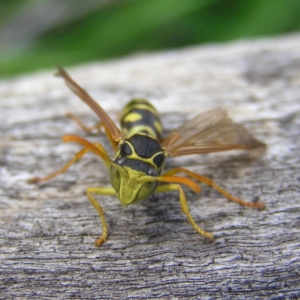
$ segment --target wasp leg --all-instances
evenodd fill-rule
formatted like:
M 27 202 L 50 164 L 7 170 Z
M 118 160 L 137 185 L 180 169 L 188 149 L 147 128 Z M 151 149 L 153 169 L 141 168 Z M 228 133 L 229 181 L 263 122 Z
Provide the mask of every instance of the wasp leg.
M 92 193 L 103 195 L 115 195 L 116 191 L 112 188 L 89 188 L 88 187 L 87 192 L 88 197 L 92 204 L 99 214 L 101 222 L 102 222 L 103 231 L 101 237 L 95 241 L 95 246 L 99 246 L 105 242 L 107 238 L 108 232 L 108 227 L 105 219 L 104 212 L 101 206 L 98 202 L 91 194 Z
M 69 167 L 77 161 L 81 159 L 90 149 L 89 148 L 85 148 L 83 149 L 77 153 L 75 155 L 68 163 L 59 170 L 44 177 L 34 177 L 29 179 L 28 182 L 31 183 L 36 183 L 50 180 L 50 179 L 54 178 L 60 174 L 61 174 L 68 170 Z M 93 144 L 100 150 L 106 154 L 107 156 L 107 154 L 105 150 L 101 144 L 97 143 Z
M 91 127 L 87 127 L 78 117 L 71 113 L 67 113 L 67 116 L 73 120 L 76 124 L 86 132 L 90 134 L 95 128 L 96 132 L 100 132 L 102 126 L 104 128 L 105 134 L 107 137 L 114 150 L 116 150 L 118 145 L 112 137 L 108 130 L 104 127 L 102 121 L 100 121 L 95 125 Z
M 64 166 L 59 170 L 44 177 L 34 177 L 29 179 L 28 182 L 31 183 L 35 183 L 45 181 L 47 181 L 63 173 L 73 164 L 84 156 L 89 150 L 88 148 L 85 148 L 83 149 L 77 153 L 75 155 L 72 160 L 71 160 Z
M 243 206 L 259 209 L 264 209 L 265 207 L 264 203 L 259 202 L 253 203 L 255 202 L 249 202 L 241 199 L 230 194 L 226 191 L 217 185 L 210 179 L 201 175 L 195 173 L 183 168 L 179 167 L 178 167 L 168 171 L 161 175 L 162 177 L 167 176 L 171 176 L 173 175 L 181 172 L 186 174 L 191 177 L 210 186 L 216 190 L 230 200 L 239 204 Z
M 205 237 L 210 238 L 208 239 L 213 240 L 214 238 L 212 234 L 201 229 L 196 223 L 193 218 L 190 214 L 188 206 L 184 192 L 182 188 L 179 184 L 174 184 L 171 183 L 167 184 L 162 184 L 158 186 L 155 192 L 155 193 L 159 193 L 176 190 L 179 191 L 180 202 L 182 210 L 187 217 L 193 227 L 197 232 Z
M 96 132 L 100 132 L 102 126 L 102 122 L 100 121 L 95 125 L 91 127 L 86 126 L 78 117 L 71 113 L 67 113 L 66 115 L 76 123 L 81 129 L 90 134 L 94 130 L 96 130 Z

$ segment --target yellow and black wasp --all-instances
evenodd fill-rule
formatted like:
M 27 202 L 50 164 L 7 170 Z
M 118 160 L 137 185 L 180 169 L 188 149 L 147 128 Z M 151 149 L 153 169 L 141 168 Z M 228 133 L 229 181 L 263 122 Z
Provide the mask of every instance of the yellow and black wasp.
M 237 149 L 252 149 L 265 147 L 265 144 L 256 139 L 241 125 L 233 122 L 227 115 L 224 109 L 218 108 L 198 115 L 170 133 L 166 138 L 162 138 L 162 128 L 158 113 L 154 107 L 147 101 L 143 99 L 133 99 L 125 107 L 122 114 L 120 130 L 103 109 L 92 97 L 71 78 L 63 68 L 58 67 L 58 75 L 64 78 L 66 85 L 86 103 L 97 115 L 113 148 L 116 152 L 115 159 L 111 159 L 104 148 L 100 143 L 92 143 L 76 135 L 67 135 L 62 138 L 64 142 L 73 142 L 81 144 L 84 148 L 75 155 L 73 159 L 60 170 L 46 177 L 41 178 L 37 177 L 31 179 L 30 182 L 38 182 L 50 179 L 64 172 L 75 162 L 90 150 L 101 158 L 109 171 L 112 188 L 93 187 L 87 189 L 87 195 L 92 204 L 99 214 L 103 228 L 103 234 L 94 243 L 99 246 L 106 241 L 108 234 L 108 229 L 103 210 L 101 206 L 92 194 L 109 195 L 116 195 L 124 206 L 136 203 L 155 193 L 161 193 L 171 191 L 178 191 L 182 210 L 196 231 L 202 235 L 212 240 L 214 235 L 201 229 L 195 222 L 189 211 L 182 184 L 196 192 L 200 192 L 200 187 L 195 181 L 204 183 L 212 187 L 229 199 L 241 205 L 259 209 L 263 209 L 265 204 L 258 202 L 248 202 L 233 196 L 218 186 L 210 179 L 180 167 L 163 172 L 164 163 L 167 156 L 179 156 L 191 154 L 197 154 Z M 189 177 L 178 176 L 179 172 Z

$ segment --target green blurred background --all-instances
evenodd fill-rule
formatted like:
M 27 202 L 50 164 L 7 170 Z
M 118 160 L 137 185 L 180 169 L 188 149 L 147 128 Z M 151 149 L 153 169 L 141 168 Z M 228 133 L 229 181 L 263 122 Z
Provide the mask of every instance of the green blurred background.
M 96 0 L 0 0 L 0 77 L 6 77 L 16 74 L 44 68 L 53 68 L 56 61 L 65 66 L 95 60 L 103 60 L 140 52 L 176 48 L 210 42 L 221 42 L 244 38 L 268 36 L 299 31 L 300 27 L 300 0 Z

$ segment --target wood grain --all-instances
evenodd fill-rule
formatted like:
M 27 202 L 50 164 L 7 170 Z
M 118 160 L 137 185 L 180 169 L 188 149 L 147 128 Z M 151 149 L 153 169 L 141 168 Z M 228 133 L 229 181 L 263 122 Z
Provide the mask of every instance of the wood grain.
M 109 148 L 104 136 L 88 136 L 64 113 L 71 112 L 78 116 L 88 125 L 96 124 L 98 118 L 74 95 L 68 90 L 61 79 L 53 77 L 54 69 L 0 81 L 1 169 L 0 219 L 1 299 L 47 299 L 52 298 L 101 299 L 290 299 L 300 298 L 299 254 L 300 200 L 299 174 L 300 132 L 300 35 L 204 46 L 150 54 L 142 54 L 104 63 L 97 62 L 66 70 L 97 99 L 117 122 L 119 112 L 128 100 L 134 97 L 148 98 L 161 113 L 164 127 L 169 131 L 197 113 L 219 106 L 227 108 L 232 118 L 243 123 L 255 136 L 268 144 L 268 152 L 255 161 L 245 154 L 231 153 L 187 156 L 168 160 L 167 167 L 182 166 L 209 177 L 233 194 L 251 201 L 259 199 L 267 205 L 266 210 L 261 212 L 245 208 L 229 202 L 212 189 L 204 186 L 202 193 L 198 195 L 186 190 L 190 211 L 200 227 L 215 234 L 216 242 L 209 242 L 197 234 L 181 212 L 177 193 L 169 193 L 152 197 L 138 205 L 124 209 L 115 197 L 97 197 L 105 209 L 110 234 L 107 242 L 97 249 L 92 242 L 101 234 L 100 220 L 88 200 L 85 191 L 88 186 L 109 186 L 108 173 L 99 159 L 90 153 L 64 174 L 44 184 L 30 185 L 25 181 L 30 177 L 47 174 L 58 169 L 80 149 L 77 145 L 61 143 L 60 137 L 65 134 L 77 134 L 93 141 L 99 141 Z

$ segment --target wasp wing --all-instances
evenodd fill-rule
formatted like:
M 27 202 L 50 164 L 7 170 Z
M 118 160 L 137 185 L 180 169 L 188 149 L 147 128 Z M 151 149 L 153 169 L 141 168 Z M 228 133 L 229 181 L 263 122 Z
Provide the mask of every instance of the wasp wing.
M 192 154 L 197 154 L 229 150 L 238 149 L 252 149 L 261 147 L 265 147 L 265 144 L 256 139 L 240 124 L 234 123 L 228 116 L 226 110 L 219 107 L 196 116 L 180 127 L 171 132 L 162 142 L 162 145 L 166 151 L 171 156 L 178 156 Z
M 103 109 L 85 90 L 76 83 L 62 67 L 58 66 L 58 71 L 56 75 L 64 78 L 66 85 L 76 94 L 95 112 L 102 122 L 106 130 L 111 136 L 114 141 L 119 141 L 122 137 L 121 131 L 119 129 Z

